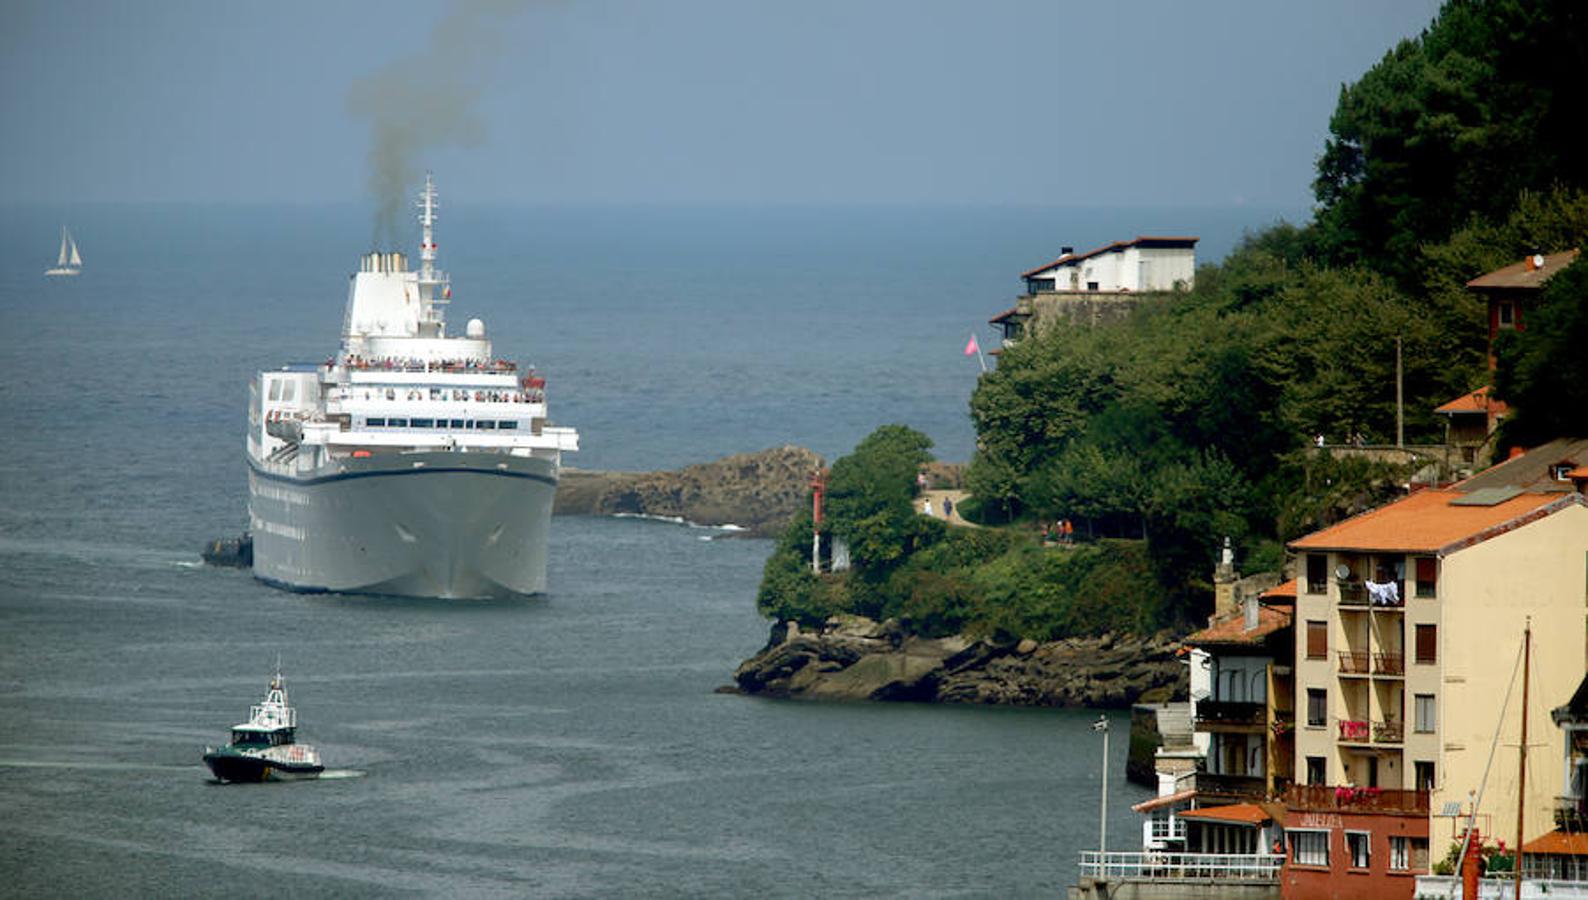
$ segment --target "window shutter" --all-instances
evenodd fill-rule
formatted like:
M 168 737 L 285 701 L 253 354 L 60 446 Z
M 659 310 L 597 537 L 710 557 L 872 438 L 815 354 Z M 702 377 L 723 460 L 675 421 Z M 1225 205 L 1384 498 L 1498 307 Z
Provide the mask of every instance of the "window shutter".
M 1435 625 L 1429 624 L 1417 624 L 1415 632 L 1415 662 L 1422 664 L 1431 664 L 1437 662 L 1437 630 Z
M 1328 650 L 1327 623 L 1319 621 L 1308 621 L 1307 626 L 1307 658 L 1326 658 Z

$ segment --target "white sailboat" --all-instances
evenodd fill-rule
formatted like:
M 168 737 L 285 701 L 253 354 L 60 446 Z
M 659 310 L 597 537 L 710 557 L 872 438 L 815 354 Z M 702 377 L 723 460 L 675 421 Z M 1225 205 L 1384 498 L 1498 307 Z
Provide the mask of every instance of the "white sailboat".
M 60 250 L 56 267 L 46 270 L 46 276 L 74 276 L 80 274 L 82 267 L 82 262 L 77 245 L 67 229 L 63 225 Z

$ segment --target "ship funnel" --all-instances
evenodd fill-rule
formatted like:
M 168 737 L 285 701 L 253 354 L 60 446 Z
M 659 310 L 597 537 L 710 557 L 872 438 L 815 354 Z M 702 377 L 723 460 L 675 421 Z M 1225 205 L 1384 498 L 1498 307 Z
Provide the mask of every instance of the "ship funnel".
M 406 264 L 406 256 L 399 252 L 381 252 L 377 251 L 362 255 L 360 262 L 360 271 L 378 273 L 402 273 L 407 271 Z

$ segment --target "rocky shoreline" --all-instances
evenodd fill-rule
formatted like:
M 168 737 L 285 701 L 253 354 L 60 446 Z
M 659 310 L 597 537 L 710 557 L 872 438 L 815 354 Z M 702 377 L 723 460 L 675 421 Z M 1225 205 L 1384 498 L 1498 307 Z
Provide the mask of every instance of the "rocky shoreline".
M 1167 633 L 1146 637 L 1109 635 L 1044 642 L 1031 640 L 1003 643 L 954 636 L 937 640 L 906 635 L 896 621 L 878 622 L 853 615 L 831 618 L 819 631 L 803 630 L 793 623 L 774 624 L 767 646 L 738 667 L 730 692 L 780 698 L 847 701 L 902 701 L 1051 707 L 1127 708 L 1138 702 L 1158 702 L 1185 695 L 1187 674 L 1178 657 L 1179 642 Z
M 786 446 L 753 453 L 739 454 L 677 470 L 644 472 L 592 471 L 566 468 L 562 471 L 553 513 L 564 515 L 637 515 L 681 520 L 700 525 L 741 527 L 748 536 L 773 537 L 807 504 L 810 478 L 825 464 L 820 456 L 807 448 Z

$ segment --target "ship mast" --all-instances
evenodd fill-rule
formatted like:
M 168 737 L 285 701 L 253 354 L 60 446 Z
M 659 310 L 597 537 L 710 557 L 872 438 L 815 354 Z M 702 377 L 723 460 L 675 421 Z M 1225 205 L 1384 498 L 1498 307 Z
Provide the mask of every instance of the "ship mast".
M 420 294 L 424 306 L 421 320 L 432 334 L 426 336 L 444 337 L 444 307 L 450 300 L 450 288 L 448 276 L 435 268 L 437 246 L 434 237 L 434 225 L 439 205 L 431 173 L 427 172 L 424 186 L 417 204 L 420 210 L 418 218 L 422 228 L 421 241 L 421 266 L 418 279 Z M 441 288 L 440 296 L 436 292 L 437 287 Z

